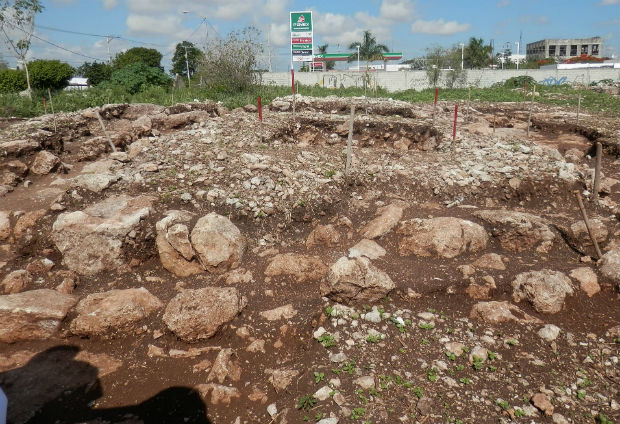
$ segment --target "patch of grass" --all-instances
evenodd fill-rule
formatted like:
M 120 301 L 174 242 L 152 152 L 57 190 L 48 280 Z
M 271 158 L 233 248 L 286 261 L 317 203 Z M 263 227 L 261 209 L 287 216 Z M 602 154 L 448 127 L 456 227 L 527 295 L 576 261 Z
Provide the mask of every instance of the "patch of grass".
M 471 379 L 470 379 L 466 377 L 462 377 L 464 378 L 460 378 L 459 381 L 463 384 L 467 385 L 471 383 Z
M 382 338 L 381 339 L 381 335 L 379 335 L 369 334 L 366 338 L 366 342 L 374 344 L 378 343 Z
M 332 335 L 328 333 L 324 333 L 317 339 L 319 343 L 320 343 L 326 348 L 328 348 L 336 345 L 335 339 Z
M 307 394 L 301 397 L 299 400 L 297 407 L 298 410 L 302 410 L 307 411 L 314 407 L 318 400 L 312 395 Z
M 314 375 L 315 383 L 317 384 L 324 380 L 325 378 L 325 374 L 321 372 L 314 372 L 313 375 Z
M 434 324 L 430 323 L 424 323 L 422 322 L 417 326 L 421 329 L 430 330 L 435 328 Z
M 342 367 L 342 370 L 350 375 L 351 375 L 354 373 L 356 365 L 356 361 L 354 360 L 352 360 L 348 362 Z
M 496 399 L 496 404 L 502 408 L 503 410 L 507 410 L 510 408 L 510 404 L 506 401 L 498 399 L 497 401 Z
M 366 409 L 364 408 L 353 408 L 350 418 L 353 419 L 361 419 L 365 417 L 366 413 Z
M 437 379 L 437 368 L 433 367 L 431 367 L 427 372 L 427 379 L 431 382 L 435 382 Z
M 482 369 L 483 365 L 483 359 L 476 356 L 473 357 L 473 362 L 472 366 L 474 370 L 478 371 L 478 370 Z
M 445 354 L 447 358 L 451 361 L 455 361 L 456 359 L 456 355 L 454 353 L 446 351 Z
M 413 392 L 418 399 L 422 398 L 424 394 L 424 393 L 423 389 L 417 386 L 416 385 L 413 389 Z
M 429 345 L 431 342 L 427 339 L 422 339 L 421 344 L 422 345 Z

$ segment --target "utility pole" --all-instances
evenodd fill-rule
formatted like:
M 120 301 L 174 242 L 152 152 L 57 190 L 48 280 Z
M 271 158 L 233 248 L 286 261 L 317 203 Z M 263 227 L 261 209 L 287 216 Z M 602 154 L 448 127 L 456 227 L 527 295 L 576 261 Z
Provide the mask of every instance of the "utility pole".
M 271 28 L 269 26 L 267 33 L 268 41 L 268 57 L 269 71 L 271 74 L 272 70 L 272 61 L 271 54 L 270 35 L 270 30 Z
M 109 64 L 111 64 L 112 59 L 110 49 L 110 43 L 113 37 L 111 35 L 107 35 L 106 37 L 107 45 L 107 49 L 109 60 Z
M 465 69 L 464 68 L 464 43 L 460 43 L 461 49 L 461 70 Z

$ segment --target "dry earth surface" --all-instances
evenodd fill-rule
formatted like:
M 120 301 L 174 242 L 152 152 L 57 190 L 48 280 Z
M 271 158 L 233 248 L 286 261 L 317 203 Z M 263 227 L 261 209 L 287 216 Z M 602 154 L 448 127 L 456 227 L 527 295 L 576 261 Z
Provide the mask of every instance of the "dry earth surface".
M 253 105 L 231 111 L 210 102 L 163 107 L 151 105 L 116 105 L 24 121 L 2 121 L 0 138 L 0 385 L 8 396 L 10 423 L 347 423 L 616 422 L 620 421 L 619 246 L 618 116 L 582 115 L 578 126 L 573 111 L 535 106 L 529 138 L 527 134 L 527 103 L 462 105 L 456 140 L 452 140 L 453 104 L 440 104 L 434 119 L 432 106 L 385 100 L 300 97 L 294 115 L 290 97 L 273 100 L 260 125 Z M 598 201 L 592 200 L 595 142 L 603 144 L 601 185 Z M 598 258 L 579 211 L 575 190 L 582 195 L 602 257 Z M 356 104 L 350 173 L 345 172 L 350 103 Z M 100 114 L 110 139 L 103 133 L 96 113 Z

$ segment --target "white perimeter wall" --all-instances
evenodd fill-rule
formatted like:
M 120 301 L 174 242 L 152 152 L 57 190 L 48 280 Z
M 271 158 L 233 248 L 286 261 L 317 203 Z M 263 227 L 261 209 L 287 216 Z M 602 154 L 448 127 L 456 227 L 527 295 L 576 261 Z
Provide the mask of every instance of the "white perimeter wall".
M 546 70 L 534 69 L 518 70 L 467 70 L 467 81 L 465 85 L 484 88 L 516 76 L 524 75 L 531 76 L 538 84 L 551 85 L 566 83 L 574 83 L 587 84 L 606 79 L 620 81 L 620 69 L 606 68 L 602 69 L 554 69 Z M 369 87 L 377 86 L 393 92 L 411 89 L 422 90 L 430 87 L 427 76 L 426 71 L 408 71 L 388 72 L 379 71 L 368 73 Z M 341 87 L 363 87 L 364 73 L 352 72 L 295 72 L 295 79 L 302 85 L 315 85 L 332 88 Z M 291 75 L 289 72 L 263 74 L 263 84 L 291 86 Z M 442 77 L 440 81 L 440 87 L 446 87 Z

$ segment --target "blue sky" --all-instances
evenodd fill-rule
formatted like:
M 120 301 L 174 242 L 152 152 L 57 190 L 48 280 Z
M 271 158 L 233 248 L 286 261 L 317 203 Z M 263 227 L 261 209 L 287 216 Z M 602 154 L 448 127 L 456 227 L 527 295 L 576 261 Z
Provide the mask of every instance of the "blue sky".
M 56 58 L 77 66 L 85 61 L 108 60 L 108 46 L 112 56 L 131 47 L 139 46 L 156 48 L 165 55 L 162 64 L 168 69 L 175 44 L 187 39 L 204 48 L 205 41 L 252 24 L 262 31 L 265 48 L 270 45 L 272 69 L 283 72 L 290 62 L 288 25 L 289 11 L 312 10 L 314 14 L 315 44 L 328 43 L 330 53 L 346 52 L 348 44 L 360 39 L 361 31 L 368 29 L 393 51 L 402 51 L 405 58 L 422 56 L 426 47 L 433 45 L 449 46 L 467 41 L 471 37 L 483 38 L 487 42 L 493 38 L 496 48 L 510 42 L 514 51 L 522 30 L 523 51 L 526 43 L 546 38 L 575 38 L 601 35 L 605 40 L 604 54 L 618 56 L 620 49 L 620 0 L 368 0 L 313 1 L 277 0 L 43 0 L 45 10 L 36 17 L 36 28 L 30 58 Z M 7 47 L 3 46 L 3 57 L 12 65 L 16 62 Z M 78 32 L 92 35 L 74 34 L 58 30 Z M 262 59 L 265 64 L 270 60 L 266 54 Z M 109 39 L 95 35 L 115 37 Z

